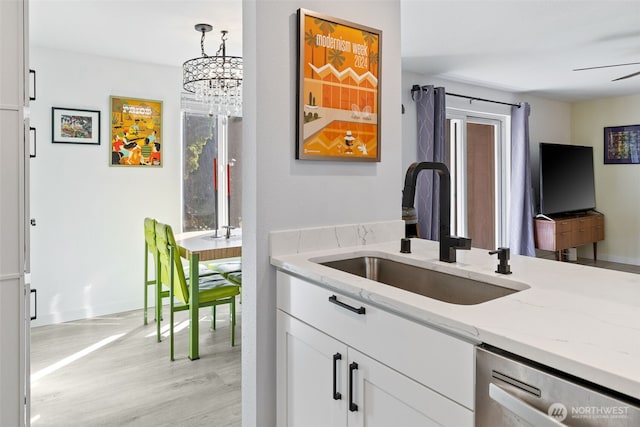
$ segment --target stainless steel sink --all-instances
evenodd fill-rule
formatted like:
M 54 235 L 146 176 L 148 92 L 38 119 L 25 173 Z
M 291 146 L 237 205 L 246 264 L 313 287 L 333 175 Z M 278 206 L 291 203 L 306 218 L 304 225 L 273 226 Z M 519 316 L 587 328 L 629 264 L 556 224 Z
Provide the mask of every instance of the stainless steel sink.
M 529 286 L 514 283 L 514 287 L 519 287 L 523 289 L 516 289 L 475 280 L 423 268 L 383 258 L 372 256 L 363 256 L 354 258 L 324 262 L 319 264 L 329 267 L 431 298 L 450 303 L 464 305 L 478 304 L 518 292 L 527 288 Z

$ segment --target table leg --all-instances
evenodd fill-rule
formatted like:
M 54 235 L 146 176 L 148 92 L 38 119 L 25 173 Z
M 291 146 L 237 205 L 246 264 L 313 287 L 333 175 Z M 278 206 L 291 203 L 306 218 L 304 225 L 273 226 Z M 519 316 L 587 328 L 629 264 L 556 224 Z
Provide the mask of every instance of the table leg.
M 162 288 L 161 271 L 160 262 L 158 261 L 156 263 L 156 270 L 155 275 L 156 279 L 155 292 L 155 296 L 156 300 L 155 307 L 156 317 L 155 315 L 156 323 L 156 327 L 157 341 L 160 342 L 161 340 L 161 332 L 162 310 L 162 300 L 161 296 Z M 159 251 L 156 251 L 155 260 L 160 260 L 159 259 Z
M 593 251 L 594 259 L 594 263 L 597 262 L 597 242 L 593 242 Z
M 189 261 L 190 270 L 189 303 L 190 330 L 189 334 L 189 359 L 194 360 L 199 359 L 199 254 L 191 254 Z

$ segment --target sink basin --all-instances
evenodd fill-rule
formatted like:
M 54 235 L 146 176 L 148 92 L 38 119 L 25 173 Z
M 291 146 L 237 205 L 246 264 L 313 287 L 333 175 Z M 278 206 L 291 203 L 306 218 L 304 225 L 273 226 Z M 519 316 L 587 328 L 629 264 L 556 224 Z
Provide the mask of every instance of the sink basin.
M 354 258 L 323 262 L 319 264 L 329 267 L 427 297 L 454 304 L 467 305 L 478 304 L 518 292 L 529 287 L 525 285 L 516 283 L 513 284 L 523 289 L 515 289 L 462 277 L 373 256 L 362 256 Z

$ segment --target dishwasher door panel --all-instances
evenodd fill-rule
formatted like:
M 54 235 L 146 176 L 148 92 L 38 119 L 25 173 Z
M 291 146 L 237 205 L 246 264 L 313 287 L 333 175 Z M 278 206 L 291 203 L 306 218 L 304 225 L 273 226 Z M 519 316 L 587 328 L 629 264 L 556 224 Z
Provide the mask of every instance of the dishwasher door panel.
M 609 394 L 604 390 L 581 383 L 566 375 L 548 370 L 496 349 L 478 347 L 476 358 L 476 427 L 515 426 L 532 426 L 537 427 L 566 425 L 580 427 L 602 426 L 607 427 L 640 426 L 640 403 L 631 398 Z

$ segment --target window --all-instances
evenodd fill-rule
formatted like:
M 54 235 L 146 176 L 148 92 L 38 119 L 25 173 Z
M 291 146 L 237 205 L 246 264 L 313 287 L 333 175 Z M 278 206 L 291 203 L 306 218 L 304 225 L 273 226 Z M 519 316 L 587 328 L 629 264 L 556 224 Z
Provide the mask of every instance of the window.
M 452 230 L 458 235 L 472 238 L 474 248 L 493 249 L 500 246 L 505 246 L 507 241 L 507 227 L 506 214 L 508 203 L 507 194 L 509 164 L 506 133 L 508 124 L 508 116 L 488 115 L 452 109 L 447 110 L 447 138 L 452 195 L 451 218 Z
M 210 116 L 183 94 L 182 110 L 182 144 L 183 148 L 182 207 L 182 231 L 215 230 L 227 225 L 240 228 L 242 224 L 242 207 L 241 203 L 242 185 L 241 153 L 242 129 L 242 119 L 238 117 Z

